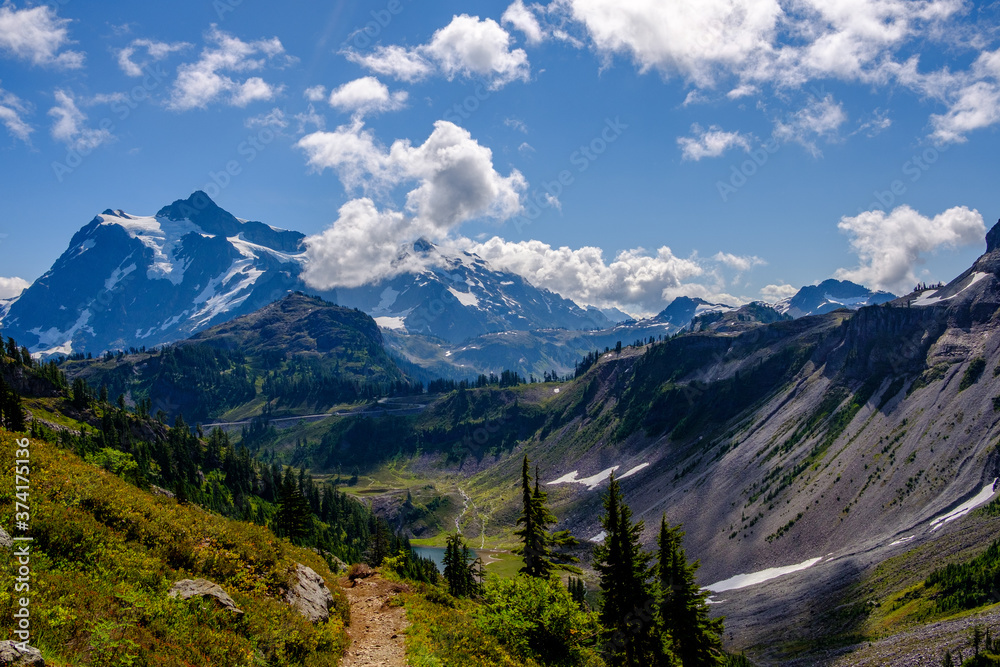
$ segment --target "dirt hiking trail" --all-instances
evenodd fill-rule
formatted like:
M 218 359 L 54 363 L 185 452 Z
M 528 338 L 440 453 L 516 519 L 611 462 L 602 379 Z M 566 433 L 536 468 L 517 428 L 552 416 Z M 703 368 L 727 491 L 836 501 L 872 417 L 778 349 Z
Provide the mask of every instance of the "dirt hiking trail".
M 351 623 L 348 633 L 351 642 L 341 663 L 341 667 L 405 667 L 405 629 L 408 625 L 404 608 L 400 606 L 390 606 L 389 602 L 408 589 L 404 584 L 387 581 L 376 575 L 352 582 L 345 577 L 338 581 L 350 603 Z

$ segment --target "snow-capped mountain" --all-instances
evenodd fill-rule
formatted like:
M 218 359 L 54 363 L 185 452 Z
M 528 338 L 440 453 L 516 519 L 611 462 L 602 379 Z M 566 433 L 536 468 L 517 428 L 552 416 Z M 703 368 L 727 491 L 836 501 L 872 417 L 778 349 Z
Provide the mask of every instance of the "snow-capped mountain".
M 535 288 L 518 275 L 493 271 L 486 262 L 474 255 L 445 256 L 435 245 L 421 240 L 400 252 L 419 254 L 428 268 L 357 288 L 322 293 L 308 287 L 300 277 L 306 258 L 303 234 L 237 218 L 217 206 L 203 191 L 163 208 L 152 217 L 107 209 L 78 231 L 55 265 L 13 301 L 0 304 L 1 331 L 42 356 L 156 346 L 185 338 L 208 327 L 257 310 L 297 289 L 369 313 L 385 328 L 424 333 L 453 342 L 491 332 L 545 328 L 593 329 L 611 325 L 599 311 L 588 311 L 551 292 Z
M 896 295 L 883 291 L 876 291 L 849 281 L 830 279 L 816 285 L 803 287 L 793 296 L 774 304 L 774 308 L 779 312 L 795 318 L 830 312 L 842 308 L 856 310 L 864 306 L 881 304 L 896 299 Z
M 401 250 L 401 255 L 417 255 L 425 269 L 418 273 L 407 273 L 356 288 L 340 288 L 336 290 L 336 301 L 341 305 L 355 307 L 369 314 L 385 329 L 433 335 L 454 344 L 486 333 L 556 328 L 577 330 L 605 328 L 611 325 L 610 320 L 596 309 L 582 309 L 573 302 L 545 289 L 536 288 L 519 275 L 493 270 L 488 263 L 476 255 L 466 252 L 450 257 L 429 241 L 422 239 Z
M 651 319 L 681 329 L 688 326 L 695 317 L 715 312 L 728 312 L 737 308 L 724 304 L 711 303 L 700 298 L 683 296 L 676 298 L 663 310 Z
M 204 193 L 197 192 L 188 199 L 176 201 L 153 216 L 132 215 L 119 210 L 105 210 L 75 234 L 60 259 L 11 304 L 2 322 L 4 333 L 43 355 L 158 345 L 186 337 L 199 330 L 262 307 L 297 287 L 303 257 L 302 234 L 272 228 L 262 223 L 239 220 L 215 205 Z

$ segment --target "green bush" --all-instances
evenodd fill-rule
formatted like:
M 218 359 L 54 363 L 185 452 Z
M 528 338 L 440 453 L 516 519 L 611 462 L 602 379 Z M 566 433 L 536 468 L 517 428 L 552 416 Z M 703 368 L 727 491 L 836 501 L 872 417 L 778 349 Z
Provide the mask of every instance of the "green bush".
M 600 632 L 596 613 L 583 611 L 573 599 L 568 589 L 555 579 L 548 580 L 520 575 L 512 579 L 489 578 L 484 587 L 482 604 L 477 614 L 477 626 L 486 633 L 495 637 L 519 657 L 536 660 L 547 665 L 589 665 L 600 664 L 593 647 Z

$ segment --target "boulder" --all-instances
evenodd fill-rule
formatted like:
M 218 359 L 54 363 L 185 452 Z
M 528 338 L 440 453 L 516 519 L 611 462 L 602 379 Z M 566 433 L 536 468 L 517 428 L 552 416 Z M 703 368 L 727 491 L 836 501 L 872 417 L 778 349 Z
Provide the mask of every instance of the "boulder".
M 328 620 L 330 615 L 329 611 L 333 603 L 333 598 L 322 577 L 312 569 L 302 564 L 296 564 L 291 577 L 291 587 L 285 592 L 285 601 L 311 622 L 316 623 Z
M 184 600 L 194 597 L 211 598 L 217 601 L 222 608 L 237 614 L 244 614 L 242 610 L 238 608 L 232 598 L 218 585 L 205 579 L 184 579 L 176 582 L 171 588 L 168 594 L 171 598 L 179 597 Z
M 21 645 L 11 640 L 0 641 L 0 667 L 44 667 L 45 663 L 41 653 L 38 649 L 30 646 L 24 646 L 24 650 L 20 649 Z
M 13 548 L 13 540 L 11 535 L 7 533 L 4 529 L 0 528 L 0 548 L 10 549 Z

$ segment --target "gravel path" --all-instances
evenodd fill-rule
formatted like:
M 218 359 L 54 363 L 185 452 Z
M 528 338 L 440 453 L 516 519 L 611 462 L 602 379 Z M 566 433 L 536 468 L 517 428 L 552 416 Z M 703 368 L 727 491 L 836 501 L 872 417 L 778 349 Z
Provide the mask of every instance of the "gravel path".
M 378 575 L 365 579 L 358 579 L 353 585 L 346 577 L 339 581 L 351 605 L 351 625 L 348 632 L 351 642 L 342 662 L 342 667 L 402 667 L 406 666 L 404 636 L 407 623 L 404 607 L 400 606 L 390 606 L 388 602 L 407 589 L 405 585 L 384 580 Z

